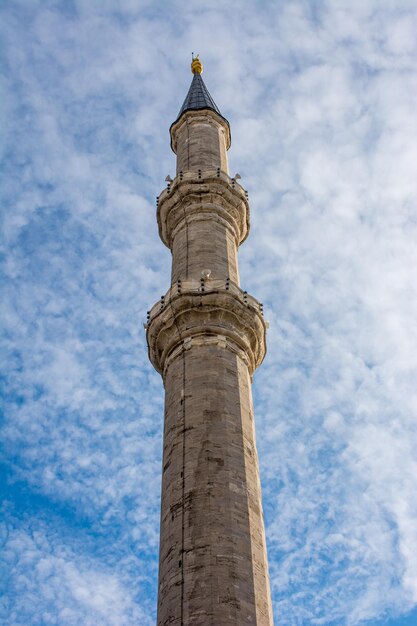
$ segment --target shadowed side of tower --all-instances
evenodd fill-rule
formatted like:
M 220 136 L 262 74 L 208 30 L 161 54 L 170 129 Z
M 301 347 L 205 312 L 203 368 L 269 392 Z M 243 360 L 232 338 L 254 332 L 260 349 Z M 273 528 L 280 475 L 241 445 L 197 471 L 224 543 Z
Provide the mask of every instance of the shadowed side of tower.
M 239 288 L 237 249 L 249 231 L 249 209 L 246 192 L 228 173 L 227 150 L 230 146 L 230 128 L 213 101 L 201 77 L 202 66 L 198 59 L 193 59 L 193 81 L 177 120 L 171 126 L 171 145 L 177 156 L 177 175 L 158 199 L 157 217 L 161 239 L 172 251 L 171 288 L 149 312 L 147 335 L 150 360 L 163 377 L 165 389 L 165 409 L 158 607 L 157 626 L 210 626 L 243 625 L 272 626 L 272 616 L 250 379 L 265 355 L 265 326 L 260 303 Z

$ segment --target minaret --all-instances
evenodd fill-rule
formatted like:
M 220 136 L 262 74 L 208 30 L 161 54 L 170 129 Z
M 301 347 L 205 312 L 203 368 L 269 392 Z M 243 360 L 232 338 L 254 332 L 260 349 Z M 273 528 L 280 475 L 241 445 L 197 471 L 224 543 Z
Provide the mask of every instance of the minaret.
M 193 81 L 179 114 L 170 129 L 171 146 L 177 157 L 176 177 L 158 197 L 157 216 L 160 238 L 172 252 L 171 288 L 148 313 L 147 336 L 150 360 L 163 377 L 165 392 L 165 406 L 158 609 L 157 626 L 271 626 L 273 622 L 271 604 L 251 389 L 252 375 L 265 356 L 265 325 L 261 304 L 239 286 L 237 249 L 247 236 L 249 229 L 249 207 L 246 191 L 228 174 L 227 153 L 231 140 L 229 123 L 220 113 L 203 82 L 201 62 L 196 57 L 192 63 Z

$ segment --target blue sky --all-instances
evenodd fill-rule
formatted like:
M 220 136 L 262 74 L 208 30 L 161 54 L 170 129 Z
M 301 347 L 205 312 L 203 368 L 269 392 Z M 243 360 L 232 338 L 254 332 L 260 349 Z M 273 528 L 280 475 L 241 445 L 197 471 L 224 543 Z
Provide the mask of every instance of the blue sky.
M 170 253 L 158 239 L 154 200 L 176 169 L 168 132 L 190 85 L 190 52 L 201 53 L 206 85 L 232 128 L 231 173 L 239 172 L 250 199 L 252 231 L 240 251 L 241 285 L 264 303 L 269 324 L 267 357 L 254 379 L 254 396 L 275 622 L 281 626 L 328 625 L 407 626 L 417 624 L 417 396 L 416 181 L 417 9 L 415 1 L 365 0 L 200 1 L 82 0 L 5 0 L 1 3 L 2 55 L 2 196 L 4 404 L 2 470 L 4 478 L 0 563 L 3 596 L 0 617 L 7 626 L 148 626 L 155 623 L 163 398 L 162 382 L 148 361 L 143 326 L 148 308 L 169 288 Z

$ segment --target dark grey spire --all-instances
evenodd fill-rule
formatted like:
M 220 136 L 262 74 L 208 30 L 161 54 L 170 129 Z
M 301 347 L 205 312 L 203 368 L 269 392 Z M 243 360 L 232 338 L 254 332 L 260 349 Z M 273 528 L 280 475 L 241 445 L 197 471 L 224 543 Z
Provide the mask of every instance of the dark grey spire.
M 194 74 L 190 88 L 178 115 L 177 119 L 179 119 L 184 112 L 188 110 L 209 109 L 213 110 L 220 115 L 221 114 L 210 94 L 202 78 L 201 74 L 196 72 Z
M 210 110 L 214 112 L 223 120 L 227 127 L 226 149 L 230 148 L 230 126 L 228 121 L 221 113 L 210 94 L 201 76 L 203 69 L 202 63 L 198 57 L 192 57 L 191 70 L 193 74 L 193 78 L 189 90 L 182 106 L 176 119 L 171 125 L 170 129 L 171 139 L 171 147 L 175 153 L 176 149 L 173 144 L 173 139 L 172 130 L 187 111 L 191 111 Z

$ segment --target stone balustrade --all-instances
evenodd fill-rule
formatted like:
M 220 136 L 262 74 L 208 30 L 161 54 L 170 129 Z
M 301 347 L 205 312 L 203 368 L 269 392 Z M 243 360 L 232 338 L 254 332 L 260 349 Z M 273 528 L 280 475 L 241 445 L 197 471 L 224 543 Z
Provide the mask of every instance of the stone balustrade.
M 156 199 L 157 205 L 167 197 L 183 181 L 194 182 L 206 182 L 213 179 L 219 179 L 231 186 L 240 195 L 247 200 L 248 198 L 248 192 L 238 183 L 236 179 L 230 176 L 219 168 L 212 170 L 203 170 L 180 172 L 172 180 L 168 181 L 166 187 Z
M 181 294 L 193 294 L 200 295 L 225 291 L 229 292 L 237 297 L 243 305 L 254 308 L 263 317 L 263 304 L 234 283 L 228 279 L 222 280 L 206 278 L 202 278 L 198 281 L 194 280 L 183 281 L 179 279 L 176 284 L 172 285 L 166 294 L 162 295 L 160 299 L 147 313 L 147 321 L 146 325 L 166 307 L 176 297 Z

